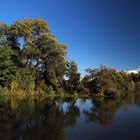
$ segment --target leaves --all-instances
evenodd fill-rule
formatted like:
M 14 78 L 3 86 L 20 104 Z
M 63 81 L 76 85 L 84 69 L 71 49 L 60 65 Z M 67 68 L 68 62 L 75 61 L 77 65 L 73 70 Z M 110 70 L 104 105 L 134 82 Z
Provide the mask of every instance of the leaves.
M 16 66 L 15 66 L 13 61 L 12 58 L 14 54 L 13 50 L 9 47 L 5 46 L 1 46 L 0 49 L 0 85 L 5 86 L 9 86 L 9 85 L 13 79 L 14 79 L 16 70 Z

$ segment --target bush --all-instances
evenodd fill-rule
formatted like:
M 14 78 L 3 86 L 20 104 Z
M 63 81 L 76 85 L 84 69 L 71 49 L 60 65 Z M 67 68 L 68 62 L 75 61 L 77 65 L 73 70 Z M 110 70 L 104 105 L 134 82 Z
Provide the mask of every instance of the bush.
M 47 90 L 46 85 L 44 80 L 37 80 L 36 83 L 36 88 L 35 86 L 36 90 L 40 90 L 45 91 Z
M 112 97 L 117 97 L 119 95 L 116 89 L 109 88 L 105 90 L 103 94 L 105 95 L 103 96 Z
M 37 80 L 36 83 L 36 89 L 39 93 L 43 95 L 47 95 L 54 94 L 54 92 L 52 86 L 47 86 L 44 80 Z
M 11 85 L 11 89 L 14 91 L 18 90 L 22 90 L 28 92 L 30 92 L 34 90 L 35 86 L 35 80 L 34 75 L 31 71 L 31 69 L 27 68 L 19 68 L 17 72 L 16 71 L 16 76 L 14 81 L 12 81 Z
M 140 82 L 138 82 L 135 84 L 135 88 L 137 92 L 140 92 Z
M 0 86 L 0 95 L 3 95 L 9 93 L 9 91 L 7 87 L 4 87 Z

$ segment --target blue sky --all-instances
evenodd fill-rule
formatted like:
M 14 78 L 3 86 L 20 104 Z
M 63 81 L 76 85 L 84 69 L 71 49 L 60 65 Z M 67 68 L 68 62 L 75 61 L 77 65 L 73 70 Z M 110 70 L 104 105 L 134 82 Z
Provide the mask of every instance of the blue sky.
M 39 17 L 47 21 L 49 27 L 57 40 L 68 45 L 68 58 L 73 59 L 77 62 L 80 72 L 84 75 L 84 70 L 89 67 L 99 67 L 100 64 L 106 64 L 107 66 L 122 70 L 134 69 L 135 68 L 140 67 L 139 55 L 140 53 L 140 1 L 138 0 L 1 0 L 0 17 L 0 21 L 10 24 L 17 19 L 22 19 L 26 17 L 30 17 L 32 18 Z

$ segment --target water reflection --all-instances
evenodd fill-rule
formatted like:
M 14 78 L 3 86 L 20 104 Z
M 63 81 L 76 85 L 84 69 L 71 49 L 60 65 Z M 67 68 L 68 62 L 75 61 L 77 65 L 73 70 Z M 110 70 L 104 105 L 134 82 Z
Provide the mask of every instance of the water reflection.
M 115 118 L 117 112 L 120 108 L 124 110 L 125 111 L 129 110 L 129 106 L 130 108 L 133 104 L 137 104 L 140 103 L 140 95 L 138 99 L 138 96 L 134 96 L 134 94 L 130 95 L 129 95 L 126 97 L 114 99 L 92 99 L 92 104 L 93 104 L 91 108 L 90 107 L 90 111 L 85 110 L 84 113 L 86 116 L 86 120 L 89 124 L 91 122 L 98 123 L 102 126 L 105 127 L 111 124 Z
M 35 101 L 17 101 L 9 100 L 11 101 L 0 100 L 0 139 L 5 140 L 16 140 L 14 139 L 21 140 L 41 140 L 45 139 L 52 140 L 56 140 L 81 139 L 87 139 L 79 133 L 79 129 L 84 136 L 87 132 L 92 140 L 94 132 L 90 131 L 86 128 L 90 123 L 90 130 L 94 130 L 97 126 L 95 124 L 102 126 L 98 127 L 98 131 L 102 133 L 102 128 L 106 128 L 107 126 L 111 126 L 117 119 L 120 111 L 122 110 L 127 112 L 130 108 L 134 105 L 138 107 L 140 106 L 140 96 L 132 95 L 124 98 L 112 99 L 69 99 L 71 98 L 63 99 L 47 99 L 41 102 Z M 72 136 L 71 129 L 75 130 L 76 134 Z M 117 126 L 113 128 L 117 131 Z M 83 128 L 79 128 L 82 124 Z M 96 135 L 94 135 L 94 138 L 97 138 Z M 140 113 L 137 115 L 140 116 Z

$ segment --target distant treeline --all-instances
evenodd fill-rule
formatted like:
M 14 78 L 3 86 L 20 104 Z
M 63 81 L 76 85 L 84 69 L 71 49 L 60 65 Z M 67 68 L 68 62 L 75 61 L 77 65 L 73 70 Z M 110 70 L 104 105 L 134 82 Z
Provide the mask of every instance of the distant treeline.
M 27 18 L 23 20 L 16 20 L 13 24 L 9 25 L 2 23 L 0 25 L 0 88 L 1 94 L 6 92 L 9 94 L 21 94 L 23 93 L 28 94 L 32 93 L 42 95 L 57 95 L 72 94 L 79 95 L 77 94 L 85 95 L 108 96 L 118 96 L 126 94 L 132 92 L 140 90 L 140 74 L 129 74 L 125 72 L 119 72 L 114 69 L 108 68 L 102 64 L 100 69 L 87 69 L 86 71 L 87 73 L 84 78 L 81 78 L 77 68 L 77 64 L 73 60 L 67 61 L 67 45 L 59 43 L 51 33 L 46 22 L 38 18 L 34 19 Z

